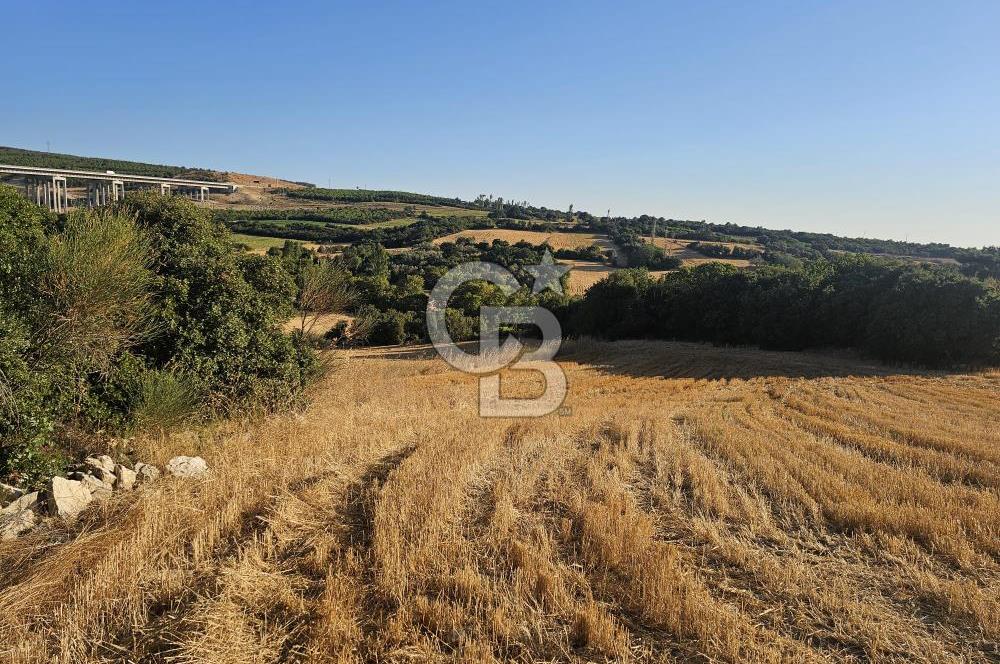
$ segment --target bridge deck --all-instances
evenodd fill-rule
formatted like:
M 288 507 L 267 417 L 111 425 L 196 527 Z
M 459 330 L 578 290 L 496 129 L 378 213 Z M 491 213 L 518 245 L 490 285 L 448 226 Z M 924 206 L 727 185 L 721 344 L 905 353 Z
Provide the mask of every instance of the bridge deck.
M 153 185 L 169 185 L 179 187 L 203 187 L 213 190 L 219 190 L 227 192 L 233 192 L 237 190 L 238 186 L 232 183 L 161 177 L 79 170 L 61 169 L 6 165 L 0 164 L 0 175 L 7 175 L 30 176 L 47 178 L 59 177 L 108 182 L 112 181 Z

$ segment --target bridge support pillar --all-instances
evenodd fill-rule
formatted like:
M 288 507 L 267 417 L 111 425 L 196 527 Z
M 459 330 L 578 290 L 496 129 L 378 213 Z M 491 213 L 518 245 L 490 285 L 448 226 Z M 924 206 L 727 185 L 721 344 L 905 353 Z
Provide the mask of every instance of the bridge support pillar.
M 164 196 L 171 196 L 171 185 L 164 183 L 160 183 L 160 194 Z
M 68 208 L 68 194 L 67 181 L 65 177 L 55 176 L 45 183 L 45 202 L 49 209 L 58 213 L 66 212 Z

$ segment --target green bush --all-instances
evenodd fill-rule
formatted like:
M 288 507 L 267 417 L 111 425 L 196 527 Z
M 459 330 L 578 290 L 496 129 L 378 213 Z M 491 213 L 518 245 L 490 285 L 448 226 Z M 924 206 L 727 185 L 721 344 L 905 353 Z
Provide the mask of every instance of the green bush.
M 200 396 L 187 378 L 166 370 L 153 370 L 145 372 L 139 383 L 133 413 L 133 420 L 138 429 L 166 431 L 176 428 L 193 418 L 198 411 Z
M 294 282 L 275 257 L 247 258 L 233 250 L 226 228 L 212 221 L 206 213 L 182 198 L 142 194 L 129 197 L 121 208 L 135 214 L 141 226 L 149 233 L 156 256 L 157 287 L 153 302 L 161 331 L 138 349 L 155 368 L 168 368 L 191 377 L 213 411 L 225 414 L 253 407 L 271 409 L 290 404 L 307 381 L 314 362 L 311 351 L 296 345 L 278 328 L 291 310 Z
M 0 187 L 0 476 L 31 484 L 59 469 L 67 442 L 86 440 L 92 431 L 123 432 L 135 428 L 165 429 L 180 424 L 198 412 L 218 414 L 277 408 L 291 403 L 318 369 L 314 353 L 281 331 L 297 292 L 292 267 L 280 258 L 249 256 L 234 249 L 226 230 L 187 200 L 151 195 L 131 196 L 116 207 L 72 213 L 57 220 L 7 187 Z

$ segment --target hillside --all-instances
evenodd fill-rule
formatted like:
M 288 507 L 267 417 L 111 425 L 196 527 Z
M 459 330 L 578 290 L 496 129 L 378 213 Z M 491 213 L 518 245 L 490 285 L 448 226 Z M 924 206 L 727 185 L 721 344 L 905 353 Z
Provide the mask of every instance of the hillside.
M 124 173 L 160 177 L 186 177 L 216 181 L 224 181 L 220 173 L 209 169 L 165 165 L 98 157 L 88 157 L 66 154 L 27 150 L 18 148 L 0 146 L 0 164 L 65 169 L 99 171 L 111 170 Z
M 0 546 L 0 639 L 7 661 L 163 661 L 639 661 L 990 661 L 1000 648 L 1000 504 L 1000 417 L 995 407 L 1000 375 L 897 372 L 847 359 L 662 343 L 632 342 L 571 346 L 564 359 L 572 389 L 565 415 L 518 421 L 478 418 L 475 380 L 415 351 L 358 354 L 313 390 L 306 412 L 139 443 L 144 459 L 197 450 L 209 459 L 214 475 L 203 481 L 169 479 L 98 505 L 72 525 L 58 525 Z M 513 382 L 512 394 L 531 389 L 530 383 Z
M 254 246 L 275 246 L 285 239 L 300 240 L 318 245 L 374 241 L 399 249 L 469 229 L 491 228 L 540 232 L 565 231 L 597 234 L 631 254 L 620 236 L 623 231 L 632 234 L 638 243 L 651 243 L 665 248 L 680 261 L 653 259 L 648 267 L 655 271 L 716 260 L 744 267 L 755 262 L 785 265 L 848 253 L 863 253 L 890 257 L 905 261 L 950 264 L 970 276 L 1000 278 L 1000 248 L 961 248 L 939 243 L 926 244 L 744 226 L 736 224 L 670 219 L 647 215 L 631 218 L 602 218 L 584 211 L 568 212 L 481 194 L 473 200 L 404 191 L 355 189 L 327 189 L 275 177 L 42 152 L 0 146 L 0 163 L 128 172 L 169 177 L 183 176 L 234 182 L 242 187 L 236 194 L 216 197 L 207 205 L 220 211 L 220 219 L 233 224 L 236 233 L 278 240 L 259 243 Z M 387 225 L 403 227 L 423 217 L 453 221 L 415 232 L 379 233 Z M 314 218 L 329 211 L 355 211 L 358 219 L 347 222 L 355 228 L 343 229 L 343 219 Z M 394 211 L 392 216 L 371 224 L 364 219 L 371 207 Z M 719 251 L 720 246 L 752 249 L 732 256 Z M 615 261 L 620 264 L 644 265 L 650 257 Z M 587 265 L 588 270 L 599 270 L 597 265 Z

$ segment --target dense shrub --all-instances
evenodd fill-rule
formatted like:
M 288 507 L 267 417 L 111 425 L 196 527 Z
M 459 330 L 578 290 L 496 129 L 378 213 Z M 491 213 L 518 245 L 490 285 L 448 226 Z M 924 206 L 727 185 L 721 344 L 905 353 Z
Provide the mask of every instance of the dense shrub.
M 606 261 L 607 257 L 604 249 L 596 243 L 586 247 L 572 248 L 561 248 L 554 251 L 553 256 L 558 259 L 573 260 L 580 260 L 602 262 Z
M 964 276 L 953 269 L 893 262 L 871 257 L 853 256 L 812 262 L 796 268 L 768 266 L 750 272 L 717 262 L 683 269 L 653 281 L 644 271 L 624 270 L 591 287 L 569 316 L 570 332 L 608 338 L 651 337 L 758 346 L 763 348 L 794 350 L 816 346 L 853 347 L 887 361 L 915 363 L 928 366 L 1000 362 L 1000 291 L 995 284 Z
M 672 270 L 681 266 L 682 261 L 676 257 L 668 255 L 663 249 L 646 242 L 638 235 L 635 229 L 625 223 L 610 223 L 607 228 L 608 236 L 621 250 L 624 254 L 625 261 L 629 267 L 638 268 L 646 268 L 652 270 Z
M 233 251 L 226 228 L 210 220 L 205 213 L 184 199 L 145 194 L 132 197 L 123 205 L 136 214 L 142 226 L 149 232 L 157 258 L 156 318 L 161 322 L 161 331 L 139 348 L 158 367 L 169 367 L 192 378 L 216 409 L 227 412 L 251 406 L 279 407 L 289 402 L 303 385 L 311 362 L 310 354 L 295 345 L 277 326 L 291 313 L 295 287 L 293 279 L 274 258 L 243 255 Z
M 58 467 L 66 441 L 85 439 L 89 431 L 119 431 L 138 426 L 168 429 L 199 411 L 225 414 L 257 408 L 277 408 L 294 400 L 316 364 L 312 352 L 295 344 L 277 325 L 286 319 L 297 291 L 292 274 L 280 258 L 252 256 L 235 251 L 227 231 L 187 200 L 149 195 L 132 196 L 114 208 L 72 213 L 57 220 L 5 187 L 0 187 L 0 475 L 30 484 Z

